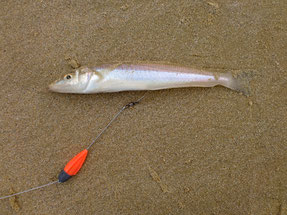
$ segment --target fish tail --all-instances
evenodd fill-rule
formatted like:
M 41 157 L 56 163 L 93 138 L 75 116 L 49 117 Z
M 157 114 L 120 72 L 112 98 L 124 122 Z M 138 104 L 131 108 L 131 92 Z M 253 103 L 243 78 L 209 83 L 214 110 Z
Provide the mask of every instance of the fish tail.
M 243 72 L 233 73 L 229 72 L 228 74 L 227 72 L 228 80 L 229 81 L 224 82 L 223 85 L 224 86 L 231 89 L 241 93 L 245 95 L 245 96 L 249 96 L 250 94 L 250 81 L 252 74 L 252 73 L 247 72 Z

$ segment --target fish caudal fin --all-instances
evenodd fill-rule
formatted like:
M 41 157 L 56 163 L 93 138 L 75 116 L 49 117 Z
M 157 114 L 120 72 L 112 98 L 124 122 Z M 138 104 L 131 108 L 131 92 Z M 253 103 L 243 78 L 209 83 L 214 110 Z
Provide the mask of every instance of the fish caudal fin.
M 228 81 L 225 81 L 222 85 L 226 87 L 241 93 L 245 95 L 245 96 L 249 96 L 250 94 L 250 84 L 249 84 L 252 74 L 252 73 L 243 72 L 240 72 L 236 73 L 229 73 L 227 74 L 228 78 Z

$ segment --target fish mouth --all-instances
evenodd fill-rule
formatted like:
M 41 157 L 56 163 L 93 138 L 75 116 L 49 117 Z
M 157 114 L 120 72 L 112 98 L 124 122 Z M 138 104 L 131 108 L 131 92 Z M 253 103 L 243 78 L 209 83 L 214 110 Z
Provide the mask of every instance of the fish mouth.
M 48 86 L 49 90 L 53 92 L 65 92 L 65 89 L 64 91 L 65 87 L 63 85 L 61 80 L 59 81 L 59 80 L 52 83 Z
M 50 91 L 55 92 L 59 92 L 59 88 L 57 88 L 55 84 L 54 85 L 53 83 L 48 86 L 48 87 Z
M 55 90 L 54 83 L 53 83 L 48 86 L 49 90 L 54 92 Z
M 48 86 L 50 91 L 58 93 L 79 93 L 77 89 L 77 86 L 76 86 L 69 84 L 65 83 L 65 81 L 63 80 L 59 80 L 61 81 L 57 81 L 53 83 Z

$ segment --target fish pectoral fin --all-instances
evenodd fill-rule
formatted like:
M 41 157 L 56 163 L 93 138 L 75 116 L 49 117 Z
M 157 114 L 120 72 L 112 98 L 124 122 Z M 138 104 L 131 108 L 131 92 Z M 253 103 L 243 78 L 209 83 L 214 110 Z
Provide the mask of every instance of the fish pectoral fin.
M 102 72 L 96 71 L 92 71 L 92 74 L 97 77 L 97 81 L 100 81 L 104 79 L 104 74 L 103 76 Z

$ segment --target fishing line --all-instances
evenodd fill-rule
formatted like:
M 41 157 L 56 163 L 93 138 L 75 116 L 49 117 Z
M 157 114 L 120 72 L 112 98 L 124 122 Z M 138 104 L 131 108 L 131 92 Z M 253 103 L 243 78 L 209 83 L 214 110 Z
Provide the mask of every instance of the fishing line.
M 16 193 L 9 195 L 1 197 L 0 196 L 0 200 L 3 199 L 9 198 L 15 196 L 25 193 L 35 190 L 43 188 L 54 184 L 59 183 L 58 179 L 57 181 L 54 181 L 47 184 L 38 186 L 33 188 L 31 188 L 27 190 Z
M 145 97 L 146 93 L 143 96 L 135 102 L 131 102 L 128 104 L 124 106 L 123 107 L 113 118 L 107 125 L 98 135 L 95 139 L 86 149 L 89 150 L 89 149 L 102 135 L 110 126 L 118 117 L 124 110 L 128 108 L 136 105 L 137 104 Z
M 91 144 L 84 150 L 78 154 L 71 160 L 68 163 L 65 167 L 60 173 L 57 181 L 53 181 L 46 184 L 42 185 L 32 188 L 16 193 L 0 197 L 0 200 L 8 198 L 22 194 L 32 191 L 47 187 L 54 184 L 61 183 L 65 182 L 66 181 L 74 175 L 76 175 L 82 166 L 86 158 L 88 151 L 92 146 L 104 133 L 111 125 L 120 115 L 123 111 L 140 103 L 140 102 L 145 96 L 147 92 L 145 94 L 136 101 L 135 102 L 131 102 L 121 108 L 121 109 L 110 121 L 102 130 L 97 136 Z

